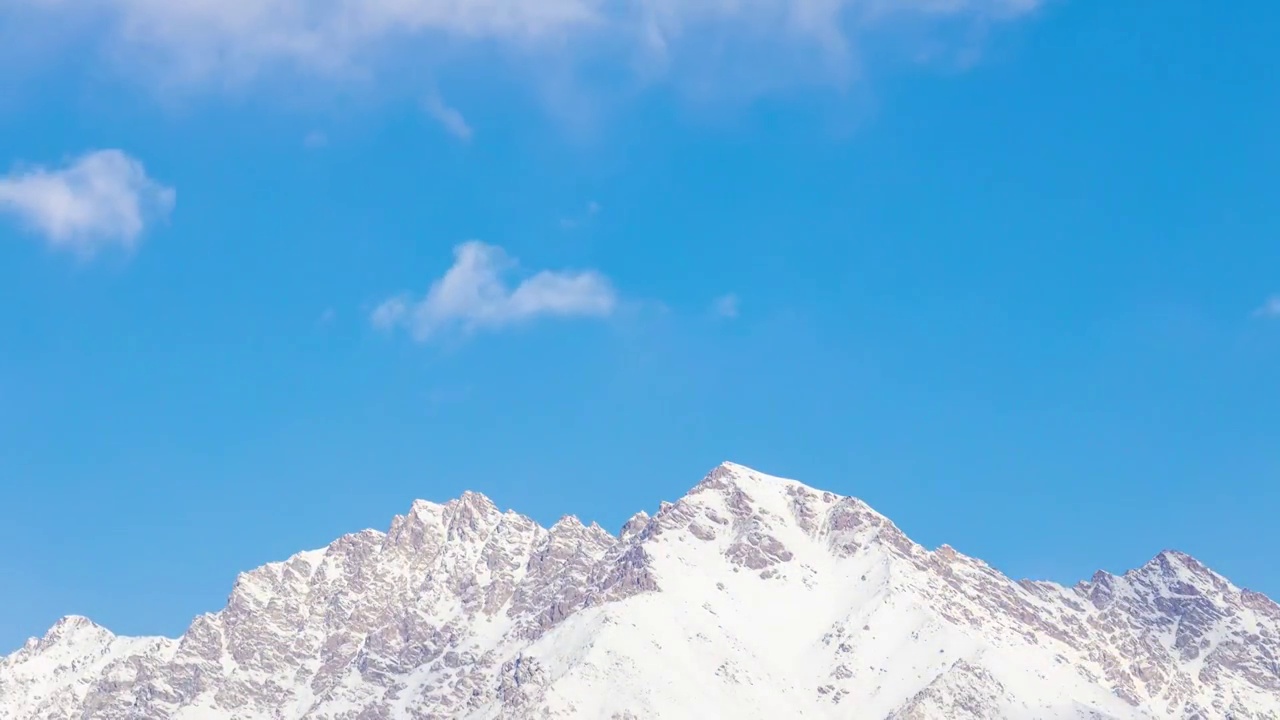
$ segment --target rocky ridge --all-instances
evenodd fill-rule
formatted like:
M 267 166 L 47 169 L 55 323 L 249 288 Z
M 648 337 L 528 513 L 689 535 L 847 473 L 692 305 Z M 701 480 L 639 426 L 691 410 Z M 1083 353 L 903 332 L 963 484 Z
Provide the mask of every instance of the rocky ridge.
M 197 617 L 182 638 L 122 638 L 81 617 L 69 617 L 0 662 L 0 720 L 313 720 L 776 717 L 925 719 L 1280 719 L 1280 607 L 1263 595 L 1239 589 L 1189 556 L 1169 551 L 1125 575 L 1099 574 L 1073 587 L 1011 579 L 949 547 L 926 551 L 866 504 L 728 463 L 716 468 L 685 497 L 629 519 L 617 536 L 568 516 L 547 529 L 472 492 L 442 505 L 419 500 L 385 532 L 363 531 L 238 576 L 224 610 Z

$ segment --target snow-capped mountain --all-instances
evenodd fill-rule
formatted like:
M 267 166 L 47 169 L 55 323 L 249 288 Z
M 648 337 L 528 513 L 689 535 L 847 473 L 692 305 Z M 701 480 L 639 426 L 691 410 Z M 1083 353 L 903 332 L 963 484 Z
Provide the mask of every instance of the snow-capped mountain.
M 1280 607 L 1263 595 L 1240 589 L 1186 555 L 1169 551 L 1122 577 L 1103 573 L 1073 587 L 1014 580 L 948 547 L 926 551 L 863 502 L 724 463 L 677 502 L 631 518 L 616 536 L 568 516 L 547 529 L 472 492 L 442 505 L 418 501 L 385 532 L 365 531 L 239 576 L 223 611 L 198 617 L 180 639 L 117 637 L 85 618 L 69 617 L 0 662 L 0 720 L 350 720 L 435 719 L 855 718 L 860 720 L 1280 718 Z

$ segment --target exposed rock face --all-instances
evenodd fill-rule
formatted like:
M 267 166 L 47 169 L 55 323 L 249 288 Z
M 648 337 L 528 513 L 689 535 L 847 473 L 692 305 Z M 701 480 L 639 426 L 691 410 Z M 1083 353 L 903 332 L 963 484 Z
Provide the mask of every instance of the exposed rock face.
M 1197 718 L 1203 720 L 1280 719 L 1280 607 L 1260 594 L 1241 590 L 1185 554 L 1167 552 L 1122 577 L 1101 573 L 1072 588 L 1039 582 L 1015 582 L 948 547 L 925 551 L 864 503 L 725 463 L 680 500 L 629 520 L 618 537 L 568 517 L 547 529 L 472 492 L 443 505 L 418 501 L 385 532 L 365 531 L 239 576 L 223 611 L 197 618 L 181 638 L 120 638 L 84 618 L 69 617 L 0 662 L 0 720 L 326 720 L 592 718 L 860 718 L 893 720 Z

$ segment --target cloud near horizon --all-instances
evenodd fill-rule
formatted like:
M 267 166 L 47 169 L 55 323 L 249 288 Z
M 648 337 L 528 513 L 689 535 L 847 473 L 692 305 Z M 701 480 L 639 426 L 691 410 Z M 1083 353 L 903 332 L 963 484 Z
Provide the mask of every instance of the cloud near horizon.
M 1275 319 L 1280 318 L 1280 294 L 1268 297 L 1261 306 L 1255 309 L 1254 314 L 1257 317 Z
M 1043 0 L 639 0 L 623 3 L 608 0 L 124 0 L 10 0 L 10 22 L 49 20 L 64 26 L 134 70 L 161 76 L 166 85 L 208 84 L 214 87 L 243 82 L 283 69 L 323 77 L 377 77 L 378 67 L 429 69 L 470 50 L 514 54 L 519 68 L 538 58 L 555 67 L 590 67 L 594 73 L 603 63 L 646 81 L 705 73 L 709 64 L 726 63 L 723 80 L 740 84 L 748 75 L 796 72 L 790 80 L 809 84 L 816 74 L 849 75 L 861 37 L 908 23 L 942 27 L 961 21 L 988 24 L 1016 19 L 1036 9 Z M 457 134 L 462 126 L 451 118 L 444 121 Z
M 595 270 L 563 271 L 543 270 L 527 276 L 513 287 L 507 279 L 518 271 L 518 262 L 499 247 L 475 240 L 454 247 L 454 263 L 444 275 L 434 282 L 425 296 L 417 299 L 405 293 L 386 299 L 369 315 L 372 325 L 383 330 L 406 329 L 416 341 L 425 342 L 452 331 L 468 334 L 481 330 L 494 330 L 547 317 L 603 318 L 613 314 L 618 302 L 616 292 L 607 278 Z
M 148 226 L 167 217 L 175 204 L 175 191 L 150 178 L 141 162 L 119 150 L 109 149 L 89 152 L 56 169 L 37 166 L 16 169 L 0 178 L 0 214 L 11 215 L 55 249 L 70 251 L 87 258 L 108 247 L 118 247 L 128 251 L 135 249 Z
M 740 299 L 738 295 L 734 293 L 728 293 L 718 297 L 713 301 L 712 306 L 713 314 L 719 317 L 729 319 L 733 319 L 738 317 L 740 310 Z

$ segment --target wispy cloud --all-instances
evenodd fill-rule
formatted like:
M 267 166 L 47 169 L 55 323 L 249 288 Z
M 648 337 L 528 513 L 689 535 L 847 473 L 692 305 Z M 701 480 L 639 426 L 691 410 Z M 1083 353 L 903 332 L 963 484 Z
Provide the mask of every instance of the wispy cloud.
M 732 319 L 738 317 L 740 310 L 740 300 L 737 294 L 729 293 L 718 297 L 712 302 L 712 311 L 717 317 Z
M 425 296 L 419 299 L 403 293 L 386 299 L 371 313 L 370 320 L 375 327 L 385 330 L 404 328 L 418 341 L 428 341 L 450 331 L 469 333 L 484 329 L 497 329 L 547 317 L 577 317 L 600 318 L 611 315 L 617 306 L 617 295 L 609 280 L 595 270 L 559 271 L 544 270 L 526 276 L 513 286 L 508 279 L 519 272 L 518 262 L 499 247 L 471 240 L 454 248 L 454 263 L 444 275 L 433 283 Z
M 447 131 L 455 137 L 465 142 L 471 140 L 473 134 L 473 130 L 459 110 L 446 104 L 437 93 L 431 93 L 425 99 L 423 103 L 425 111 L 433 118 Z
M 37 166 L 17 169 L 0 178 L 0 213 L 9 213 L 53 247 L 89 258 L 104 248 L 115 246 L 129 251 L 135 248 L 149 225 L 168 216 L 175 204 L 175 191 L 149 177 L 142 163 L 118 149 L 90 152 L 56 169 Z
M 1263 318 L 1276 319 L 1280 319 L 1280 295 L 1273 295 L 1266 300 L 1263 304 L 1254 311 L 1254 316 Z
M 412 302 L 408 294 L 402 294 L 388 298 L 379 304 L 370 315 L 370 320 L 373 326 L 381 330 L 391 330 L 404 323 L 409 318 Z
M 590 201 L 582 212 L 578 215 L 561 218 L 560 223 L 561 227 L 565 229 L 572 229 L 583 225 L 587 223 L 601 211 L 601 207 L 599 203 L 595 201 Z
M 165 84 L 220 86 L 270 77 L 281 71 L 328 78 L 402 75 L 405 66 L 431 71 L 443 54 L 453 59 L 498 48 L 523 70 L 544 60 L 547 67 L 615 68 L 634 75 L 638 82 L 697 75 L 700 88 L 708 72 L 717 72 L 726 85 L 753 84 L 753 76 L 787 74 L 794 83 L 812 84 L 817 73 L 849 78 L 861 48 L 873 33 L 892 33 L 909 22 L 947 29 L 964 20 L 984 26 L 1021 17 L 1036 8 L 1042 0 L 753 0 L 749 2 L 668 0 L 640 0 L 623 3 L 592 0 L 335 0 L 320 2 L 292 0 L 95 0 L 91 2 L 9 0 L 32 17 L 54 19 L 89 33 L 84 44 L 96 45 L 133 71 L 161 75 Z M 605 72 L 613 86 L 621 76 Z

